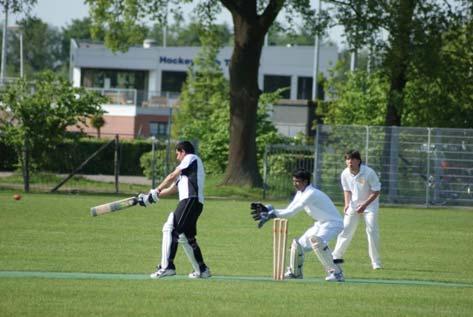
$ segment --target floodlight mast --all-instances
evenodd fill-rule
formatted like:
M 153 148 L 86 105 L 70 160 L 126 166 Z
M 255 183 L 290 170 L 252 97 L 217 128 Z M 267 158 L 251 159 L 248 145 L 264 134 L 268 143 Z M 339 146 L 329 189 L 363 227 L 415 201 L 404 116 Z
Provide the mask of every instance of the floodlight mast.
M 313 73 L 312 94 L 312 98 L 316 103 L 318 97 L 317 80 L 319 69 L 320 48 L 320 44 L 319 33 L 317 32 L 315 36 L 314 45 L 314 54 Z M 319 20 L 322 2 L 322 0 L 319 0 L 318 3 L 317 20 Z

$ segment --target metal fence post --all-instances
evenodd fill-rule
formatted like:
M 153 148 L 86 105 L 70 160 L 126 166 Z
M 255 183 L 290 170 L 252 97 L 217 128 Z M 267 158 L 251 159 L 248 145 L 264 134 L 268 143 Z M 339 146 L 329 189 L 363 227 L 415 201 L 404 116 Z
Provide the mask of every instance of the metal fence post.
M 115 136 L 114 161 L 114 166 L 115 186 L 115 193 L 118 193 L 119 191 L 119 136 L 117 133 Z
M 320 149 L 319 148 L 319 142 L 320 138 L 319 138 L 321 127 L 321 125 L 318 125 L 316 132 L 314 158 L 313 177 L 314 188 L 315 186 L 317 189 L 318 179 L 318 175 L 317 171 L 319 162 L 319 159 L 318 158 Z
M 390 145 L 389 170 L 389 182 L 390 180 L 388 197 L 391 202 L 397 202 L 398 190 L 398 168 L 399 146 L 399 127 L 395 126 L 390 127 L 391 131 Z
M 30 188 L 30 176 L 29 171 L 30 167 L 29 160 L 29 156 L 30 156 L 28 144 L 26 140 L 25 140 L 24 144 L 23 153 L 23 174 L 24 190 L 25 192 L 29 192 Z
M 263 199 L 266 199 L 267 181 L 267 164 L 268 164 L 267 160 L 268 148 L 271 148 L 271 145 L 266 145 L 265 148 L 263 163 Z
M 152 188 L 156 188 L 156 140 L 155 136 L 153 136 L 151 137 L 152 143 L 152 161 L 151 165 L 152 171 Z
M 430 195 L 429 185 L 430 167 L 430 163 L 431 143 L 431 128 L 427 128 L 428 133 L 427 146 L 427 165 L 426 180 L 425 184 L 426 200 L 425 202 L 427 207 L 429 207 Z
M 166 158 L 165 169 L 164 174 L 167 175 L 169 174 L 170 158 L 170 151 L 171 145 L 170 147 L 171 142 L 169 138 L 168 139 L 166 142 Z
M 368 165 L 369 165 L 368 159 L 369 157 L 368 153 L 369 151 L 369 126 L 366 126 L 366 130 L 365 147 L 365 164 Z

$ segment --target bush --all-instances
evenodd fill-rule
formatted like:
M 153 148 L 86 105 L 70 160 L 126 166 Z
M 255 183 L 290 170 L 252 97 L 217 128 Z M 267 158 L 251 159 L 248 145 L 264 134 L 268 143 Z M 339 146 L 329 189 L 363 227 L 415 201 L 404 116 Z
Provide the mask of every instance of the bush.
M 111 140 L 107 139 L 100 139 L 83 138 L 75 140 L 73 139 L 68 139 L 54 147 L 54 150 L 50 151 L 35 163 L 35 170 L 56 173 L 69 173 L 73 171 L 77 168 L 94 153 Z M 150 140 L 120 140 L 118 149 L 119 167 L 119 173 L 122 175 L 143 175 L 142 167 L 140 163 L 140 159 L 143 154 L 151 151 L 152 145 Z M 97 174 L 114 175 L 114 169 L 115 147 L 112 140 L 112 143 L 104 149 L 84 166 L 80 172 L 84 174 Z M 16 153 L 11 148 L 0 141 L 0 170 L 15 170 L 17 161 Z M 162 149 L 166 147 L 163 145 L 158 145 Z

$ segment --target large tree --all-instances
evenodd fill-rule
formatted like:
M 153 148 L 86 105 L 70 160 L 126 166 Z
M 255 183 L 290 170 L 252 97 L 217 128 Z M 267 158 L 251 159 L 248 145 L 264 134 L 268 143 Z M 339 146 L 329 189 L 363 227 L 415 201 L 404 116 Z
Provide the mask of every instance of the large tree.
M 386 107 L 384 125 L 389 126 L 402 126 L 402 118 L 404 111 L 406 86 L 416 73 L 427 73 L 432 70 L 437 69 L 439 56 L 444 40 L 441 36 L 450 30 L 464 24 L 466 19 L 471 19 L 472 5 L 471 0 L 452 0 L 448 1 L 428 0 L 324 0 L 330 4 L 326 9 L 330 11 L 334 23 L 342 24 L 345 29 L 349 46 L 353 51 L 367 45 L 374 48 L 381 61 L 381 68 L 389 81 L 389 89 Z
M 314 9 L 311 9 L 310 0 L 206 0 L 197 2 L 194 12 L 203 24 L 213 23 L 215 17 L 220 11 L 222 6 L 230 12 L 233 20 L 234 48 L 229 66 L 230 80 L 230 138 L 228 164 L 226 170 L 224 182 L 228 184 L 248 184 L 252 186 L 262 186 L 262 180 L 257 164 L 256 137 L 256 123 L 258 102 L 261 91 L 258 85 L 258 73 L 261 54 L 265 36 L 277 17 L 283 9 L 288 13 L 284 15 L 292 21 L 297 14 L 305 24 L 305 29 L 314 32 L 319 29 Z M 126 50 L 131 43 L 136 42 L 137 38 L 143 37 L 144 21 L 151 19 L 162 24 L 166 22 L 167 16 L 178 10 L 183 3 L 191 3 L 191 0 L 182 1 L 176 0 L 137 0 L 133 1 L 117 0 L 86 0 L 90 7 L 91 16 L 97 30 L 106 29 L 106 46 L 116 50 Z

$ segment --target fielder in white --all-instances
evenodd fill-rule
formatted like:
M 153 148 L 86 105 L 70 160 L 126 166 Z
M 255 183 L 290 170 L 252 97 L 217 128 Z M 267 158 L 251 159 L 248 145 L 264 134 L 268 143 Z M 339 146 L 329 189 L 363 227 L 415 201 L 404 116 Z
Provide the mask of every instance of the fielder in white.
M 270 219 L 278 217 L 283 218 L 289 218 L 304 210 L 316 222 L 303 235 L 292 241 L 290 255 L 290 264 L 285 275 L 285 279 L 299 279 L 303 278 L 303 272 L 304 254 L 309 251 L 314 251 L 320 262 L 328 274 L 325 279 L 328 281 L 334 281 L 343 282 L 344 278 L 343 273 L 339 265 L 334 262 L 328 243 L 338 235 L 343 229 L 343 222 L 342 217 L 329 197 L 323 192 L 315 188 L 310 182 L 311 174 L 304 170 L 298 170 L 293 173 L 293 184 L 297 191 L 296 195 L 290 204 L 284 209 L 275 209 L 270 205 L 264 205 L 260 203 L 254 203 L 251 205 L 252 209 L 253 218 L 259 221 L 258 228 Z
M 379 198 L 381 187 L 379 179 L 374 170 L 362 163 L 361 157 L 359 151 L 351 150 L 345 154 L 345 161 L 347 166 L 341 174 L 341 182 L 344 192 L 344 200 L 345 204 L 344 209 L 344 229 L 338 236 L 336 245 L 333 254 L 333 258 L 339 263 L 343 262 L 343 257 L 353 237 L 358 225 L 360 218 L 364 218 L 368 243 L 368 249 L 371 262 L 372 268 L 376 270 L 382 268 L 380 256 L 380 244 L 378 220 Z

